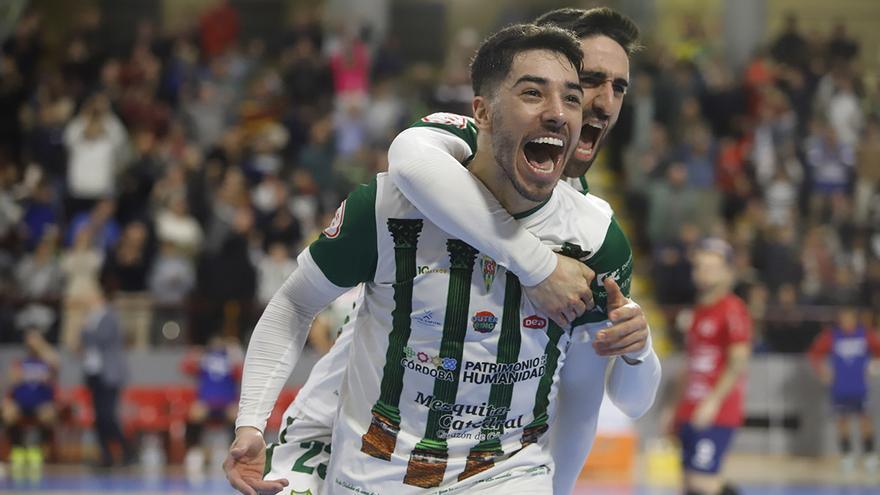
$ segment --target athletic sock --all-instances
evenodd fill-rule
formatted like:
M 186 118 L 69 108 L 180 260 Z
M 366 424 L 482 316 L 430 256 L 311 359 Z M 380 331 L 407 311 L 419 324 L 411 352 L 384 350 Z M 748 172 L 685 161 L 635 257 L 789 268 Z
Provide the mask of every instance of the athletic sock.
M 852 444 L 851 440 L 848 436 L 839 438 L 839 442 L 841 453 L 845 455 L 849 454 L 852 450 Z
M 186 444 L 188 448 L 192 447 L 197 446 L 201 443 L 201 439 L 203 428 L 203 422 L 187 422 L 186 426 L 185 439 Z
M 863 438 L 863 454 L 868 455 L 872 454 L 874 451 L 875 445 L 873 436 L 867 436 Z

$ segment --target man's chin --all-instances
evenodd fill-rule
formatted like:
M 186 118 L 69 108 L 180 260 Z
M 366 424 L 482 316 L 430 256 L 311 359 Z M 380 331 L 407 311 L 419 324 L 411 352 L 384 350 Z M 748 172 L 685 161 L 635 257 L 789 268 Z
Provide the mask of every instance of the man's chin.
M 564 176 L 570 178 L 578 178 L 586 174 L 594 162 L 594 158 L 587 162 L 580 161 L 573 158 L 571 158 L 567 163 L 563 173 Z

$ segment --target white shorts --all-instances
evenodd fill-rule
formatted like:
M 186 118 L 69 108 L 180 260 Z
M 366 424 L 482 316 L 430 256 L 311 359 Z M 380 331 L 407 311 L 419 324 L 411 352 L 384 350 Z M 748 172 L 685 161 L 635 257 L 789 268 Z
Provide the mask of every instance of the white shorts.
M 267 480 L 287 479 L 289 483 L 280 493 L 280 495 L 318 495 L 321 491 L 330 457 L 331 434 L 332 429 L 302 413 L 285 418 L 286 427 L 279 434 L 279 442 L 271 444 L 267 449 L 267 472 L 263 478 Z

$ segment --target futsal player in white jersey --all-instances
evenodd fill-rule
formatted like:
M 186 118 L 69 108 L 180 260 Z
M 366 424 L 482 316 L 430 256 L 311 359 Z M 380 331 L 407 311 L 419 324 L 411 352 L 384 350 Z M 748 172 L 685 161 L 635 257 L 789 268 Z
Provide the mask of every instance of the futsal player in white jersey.
M 405 195 L 426 212 L 429 218 L 440 223 L 451 232 L 511 267 L 524 280 L 540 280 L 544 257 L 535 254 L 550 250 L 540 244 L 534 248 L 534 237 L 519 226 L 490 194 L 469 183 L 470 176 L 459 165 L 473 155 L 475 144 L 473 125 L 462 116 L 440 114 L 429 116 L 397 138 L 391 148 L 389 168 L 392 177 Z M 638 30 L 630 20 L 609 9 L 601 8 L 588 10 L 562 9 L 543 15 L 537 22 L 562 26 L 579 34 L 585 55 L 582 85 L 585 92 L 584 121 L 592 128 L 583 130 L 575 155 L 569 160 L 565 173 L 574 187 L 588 194 L 584 176 L 619 114 L 629 77 L 628 56 L 638 47 Z M 557 493 L 569 493 L 593 441 L 599 404 L 605 385 L 595 380 L 587 388 L 579 378 L 605 370 L 606 356 L 631 354 L 650 351 L 648 328 L 638 305 L 630 303 L 610 313 L 616 325 L 606 330 L 609 345 L 588 345 L 583 332 L 579 344 L 569 349 L 569 355 L 580 356 L 569 360 L 562 373 L 562 398 L 556 423 L 561 427 L 551 429 L 551 447 L 556 464 L 554 479 Z M 310 476 L 316 492 L 329 455 L 320 446 L 328 444 L 349 340 L 343 331 L 343 339 L 320 362 L 286 414 L 288 426 L 282 433 L 280 445 L 271 445 L 273 470 L 266 478 L 287 477 L 293 486 L 310 487 Z M 609 373 L 609 396 L 627 415 L 639 417 L 652 402 L 653 394 L 643 396 L 634 401 L 628 393 L 639 389 L 627 385 L 628 381 L 640 381 L 648 390 L 660 375 L 639 376 L 620 372 L 624 363 L 616 363 Z M 617 269 L 601 256 L 587 259 L 587 265 L 601 273 Z M 541 298 L 536 287 L 523 287 L 535 301 Z M 608 222 L 599 221 L 595 228 L 604 230 Z M 544 285 L 552 285 L 552 276 L 544 279 Z M 490 204 L 490 209 L 481 209 L 482 204 Z M 491 231 L 501 235 L 484 236 Z M 555 310 L 546 307 L 548 315 Z M 447 201 L 452 194 L 456 201 Z
M 324 454 L 320 447 L 320 442 L 315 441 L 313 442 L 303 442 L 303 447 L 309 447 L 303 451 L 303 456 L 295 462 L 293 464 L 294 471 L 295 470 L 299 469 L 299 472 L 308 472 L 309 470 L 313 471 L 317 468 L 309 466 L 308 460 L 312 460 L 317 461 L 319 456 Z M 456 119 L 453 117 L 435 116 L 426 120 L 428 124 L 437 124 L 437 127 L 443 127 L 444 119 L 446 124 L 456 124 Z M 619 231 L 619 229 L 613 229 L 607 228 L 613 224 L 608 221 L 611 215 L 605 215 L 605 223 L 603 224 L 601 219 L 589 222 L 594 224 L 600 232 L 611 232 L 612 230 Z M 318 399 L 319 394 L 309 393 L 309 383 L 301 393 L 300 398 L 312 397 L 314 399 Z M 626 347 L 620 347 L 617 349 L 610 349 L 600 350 L 600 353 L 611 353 L 618 352 Z M 313 414 L 315 410 L 325 412 L 332 409 L 329 407 L 318 407 L 313 409 Z M 333 351 L 331 355 L 326 358 L 322 362 L 330 363 L 333 362 Z M 285 441 L 285 434 L 290 432 L 297 427 L 295 423 L 293 429 L 286 431 L 282 435 L 282 441 Z M 329 366 L 329 369 L 338 371 L 340 370 L 340 366 Z M 539 319 L 530 320 L 532 325 L 539 325 Z M 611 374 L 612 380 L 612 385 L 611 389 L 613 392 L 614 386 L 614 379 L 613 381 L 614 373 Z M 319 463 L 317 467 L 318 472 L 321 472 L 322 465 Z M 328 389 L 319 387 L 317 390 L 324 390 L 325 396 Z M 320 400 L 316 400 L 311 402 L 314 404 L 320 404 Z M 598 397 L 601 401 L 601 389 L 599 389 Z M 528 319 L 523 323 L 528 327 L 529 323 Z M 613 245 L 613 242 L 607 243 L 603 242 L 604 245 Z M 459 126 L 463 129 L 467 127 L 467 124 Z M 465 143 L 472 149 L 474 145 Z M 491 262 L 483 266 L 493 266 Z M 633 414 L 640 414 L 635 409 Z M 601 346 L 597 346 L 597 350 L 601 349 Z M 586 423 L 590 423 L 589 418 L 588 417 Z M 595 404 L 597 411 L 598 407 L 598 403 Z M 599 368 L 600 372 L 605 367 Z M 310 380 L 310 385 L 315 380 Z M 329 397 L 335 397 L 331 393 Z M 485 269 L 484 267 L 484 276 L 486 276 Z M 626 245 L 627 253 L 628 251 L 628 245 Z M 596 395 L 594 392 L 593 396 L 595 399 Z M 597 144 L 599 140 L 597 139 L 595 144 Z M 316 376 L 325 376 L 320 374 L 319 374 Z M 307 400 L 304 404 L 309 404 Z M 601 248 L 598 253 L 601 254 Z M 650 404 L 650 398 L 647 402 Z M 630 260 L 626 260 L 627 264 Z M 426 318 L 430 319 L 430 315 Z M 594 382 L 602 382 L 594 380 Z M 644 347 L 643 342 L 641 347 Z M 649 345 L 647 350 L 650 350 Z M 328 378 L 331 382 L 333 380 Z M 651 396 L 654 395 L 652 391 Z M 293 493 L 299 492 L 298 490 Z M 590 441 L 592 438 L 590 435 Z M 267 477 L 271 479 L 271 476 Z M 421 317 L 425 318 L 424 315 Z M 607 205 L 605 205 L 606 209 Z

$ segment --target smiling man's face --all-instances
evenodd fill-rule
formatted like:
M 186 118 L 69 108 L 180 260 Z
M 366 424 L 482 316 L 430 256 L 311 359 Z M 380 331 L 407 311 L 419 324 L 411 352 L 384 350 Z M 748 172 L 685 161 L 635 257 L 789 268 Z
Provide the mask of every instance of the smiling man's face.
M 578 81 L 578 75 L 570 61 L 560 54 L 546 50 L 528 50 L 517 55 L 506 79 L 501 84 L 491 103 L 491 125 L 493 156 L 520 196 L 531 202 L 543 201 L 550 195 L 576 145 L 582 122 L 582 89 Z

